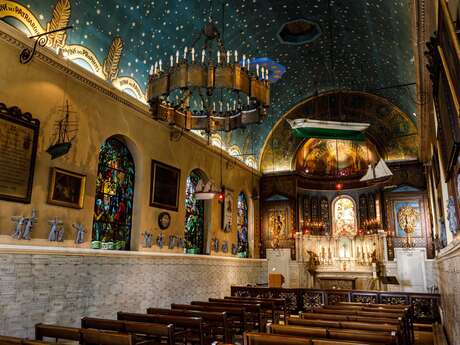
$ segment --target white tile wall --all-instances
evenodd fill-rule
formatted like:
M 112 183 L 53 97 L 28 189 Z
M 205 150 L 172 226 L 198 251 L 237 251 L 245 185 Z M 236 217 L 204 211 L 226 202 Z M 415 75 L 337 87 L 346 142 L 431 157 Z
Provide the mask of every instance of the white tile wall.
M 267 265 L 265 260 L 226 259 L 209 257 L 177 255 L 173 256 L 150 255 L 98 255 L 71 253 L 22 253 L 0 253 L 0 334 L 25 337 L 33 337 L 33 326 L 38 322 L 54 323 L 77 326 L 82 316 L 89 316 L 115 318 L 117 311 L 144 312 L 146 308 L 155 306 L 166 307 L 171 303 L 187 303 L 193 300 L 204 300 L 210 297 L 221 297 L 230 294 L 230 286 L 267 282 Z

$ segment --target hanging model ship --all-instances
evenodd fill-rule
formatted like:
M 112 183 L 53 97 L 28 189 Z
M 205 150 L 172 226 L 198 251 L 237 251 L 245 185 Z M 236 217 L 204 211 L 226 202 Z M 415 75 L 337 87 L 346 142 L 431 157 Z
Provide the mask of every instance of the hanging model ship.
M 77 125 L 77 121 L 70 121 L 71 114 L 76 113 L 70 110 L 69 102 L 67 100 L 65 106 L 58 109 L 58 112 L 61 112 L 63 116 L 60 120 L 56 122 L 54 126 L 55 128 L 54 136 L 53 140 L 54 144 L 50 145 L 46 151 L 49 155 L 50 153 L 52 159 L 55 159 L 64 155 L 68 153 L 71 147 L 73 139 L 76 137 L 76 133 L 78 130 Z
M 383 159 L 380 159 L 378 163 L 375 166 L 369 165 L 366 174 L 359 180 L 362 182 L 376 182 L 387 179 L 388 178 L 392 176 L 393 174 L 386 164 Z
M 291 126 L 294 135 L 301 138 L 310 137 L 325 139 L 361 140 L 365 139 L 363 132 L 371 125 L 367 123 L 327 121 L 321 120 L 316 120 L 303 118 L 293 120 L 287 119 L 288 122 Z

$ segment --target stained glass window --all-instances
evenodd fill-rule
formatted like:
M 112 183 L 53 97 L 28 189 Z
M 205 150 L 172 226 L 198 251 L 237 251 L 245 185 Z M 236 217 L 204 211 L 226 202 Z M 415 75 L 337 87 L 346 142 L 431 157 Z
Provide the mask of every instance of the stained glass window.
M 334 234 L 338 236 L 347 236 L 354 237 L 357 233 L 355 204 L 351 198 L 346 196 L 339 196 L 334 202 L 333 211 L 334 209 L 334 217 L 335 227 Z
M 130 250 L 130 235 L 132 223 L 132 214 L 135 170 L 134 161 L 126 145 L 119 140 L 114 138 L 109 138 L 101 147 L 96 184 L 96 192 L 91 247 L 95 249 L 122 250 Z
M 186 210 L 185 223 L 185 236 L 187 251 L 196 254 L 203 253 L 204 241 L 204 201 L 195 199 L 195 193 L 196 187 L 202 176 L 200 172 L 196 170 L 193 170 L 186 180 L 186 195 L 185 206 Z
M 242 192 L 238 195 L 237 214 L 237 241 L 238 247 L 237 251 L 239 256 L 248 257 L 248 247 L 249 249 L 248 240 L 248 206 L 247 199 L 244 193 Z

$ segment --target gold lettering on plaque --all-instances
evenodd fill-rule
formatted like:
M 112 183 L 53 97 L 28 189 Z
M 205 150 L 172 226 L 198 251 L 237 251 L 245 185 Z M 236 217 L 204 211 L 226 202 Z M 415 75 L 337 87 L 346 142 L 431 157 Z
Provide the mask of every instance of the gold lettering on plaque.
M 30 166 L 32 158 L 34 130 L 0 118 L 0 194 L 23 198 L 27 196 L 30 171 Z

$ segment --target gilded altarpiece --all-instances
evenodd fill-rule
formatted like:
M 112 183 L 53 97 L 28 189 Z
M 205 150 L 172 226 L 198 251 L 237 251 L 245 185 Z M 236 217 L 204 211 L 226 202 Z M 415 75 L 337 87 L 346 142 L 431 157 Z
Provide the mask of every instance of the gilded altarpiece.
M 424 192 L 409 192 L 405 193 L 386 193 L 385 198 L 385 205 L 387 220 L 387 224 L 390 236 L 387 237 L 388 245 L 388 256 L 390 260 L 394 260 L 394 248 L 405 248 L 409 247 L 426 248 L 428 259 L 434 259 L 434 251 L 433 242 L 430 219 L 428 213 L 428 200 Z

